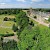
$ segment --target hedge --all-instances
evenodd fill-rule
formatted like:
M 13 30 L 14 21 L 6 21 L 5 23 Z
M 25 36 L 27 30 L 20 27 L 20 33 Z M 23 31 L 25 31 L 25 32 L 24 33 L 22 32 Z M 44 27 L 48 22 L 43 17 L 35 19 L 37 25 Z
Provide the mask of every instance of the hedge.
M 0 36 L 6 37 L 10 36 L 14 36 L 14 33 L 10 34 L 0 34 Z

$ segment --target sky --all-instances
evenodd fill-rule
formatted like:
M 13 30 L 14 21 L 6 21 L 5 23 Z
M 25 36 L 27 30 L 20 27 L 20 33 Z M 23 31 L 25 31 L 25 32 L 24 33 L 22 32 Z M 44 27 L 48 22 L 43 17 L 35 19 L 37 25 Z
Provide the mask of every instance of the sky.
M 0 0 L 0 8 L 32 8 L 30 7 L 35 8 L 50 8 L 50 0 Z

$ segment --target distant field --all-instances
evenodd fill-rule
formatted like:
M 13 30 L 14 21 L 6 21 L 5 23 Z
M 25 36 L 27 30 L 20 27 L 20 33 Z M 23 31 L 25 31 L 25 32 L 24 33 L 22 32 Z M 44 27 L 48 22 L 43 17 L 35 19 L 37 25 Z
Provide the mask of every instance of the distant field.
M 0 34 L 7 34 L 8 31 L 9 34 L 13 33 L 12 27 L 14 23 L 15 25 L 15 22 L 11 21 L 4 21 L 2 20 L 6 17 L 11 18 L 15 18 L 15 15 L 0 15 Z

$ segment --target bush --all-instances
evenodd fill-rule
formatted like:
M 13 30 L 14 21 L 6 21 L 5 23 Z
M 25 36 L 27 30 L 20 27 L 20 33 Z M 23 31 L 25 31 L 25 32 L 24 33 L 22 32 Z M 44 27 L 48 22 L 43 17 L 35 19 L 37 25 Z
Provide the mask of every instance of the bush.
M 50 23 L 50 16 L 48 20 Z
M 33 26 L 34 26 L 34 24 L 32 20 L 29 24 Z
M 16 25 L 14 24 L 13 23 L 12 29 L 15 33 L 18 29 Z
M 14 33 L 10 34 L 0 34 L 0 36 L 6 37 L 10 36 L 14 36 Z
M 6 17 L 5 16 L 4 21 L 8 21 L 8 18 Z
M 19 50 L 17 44 L 17 42 L 15 40 L 11 40 L 7 42 L 3 42 L 3 45 L 2 50 Z
M 49 27 L 50 29 L 50 25 L 49 23 Z
M 35 19 L 37 19 L 37 16 L 34 16 Z

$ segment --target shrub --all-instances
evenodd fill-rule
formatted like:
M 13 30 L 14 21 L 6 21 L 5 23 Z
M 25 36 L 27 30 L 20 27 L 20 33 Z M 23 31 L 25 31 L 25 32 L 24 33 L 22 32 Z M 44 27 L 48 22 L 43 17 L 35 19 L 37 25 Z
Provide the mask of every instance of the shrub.
M 6 17 L 5 16 L 4 21 L 8 21 L 8 18 Z
M 10 36 L 14 36 L 14 33 L 10 34 L 0 34 L 0 36 L 6 37 Z
M 16 25 L 15 27 L 15 24 L 13 24 L 12 29 L 15 33 L 18 29 Z
M 50 16 L 48 20 L 50 23 Z
M 34 26 L 34 24 L 32 20 L 29 24 L 33 26 Z
M 34 16 L 35 19 L 37 19 L 37 16 Z

